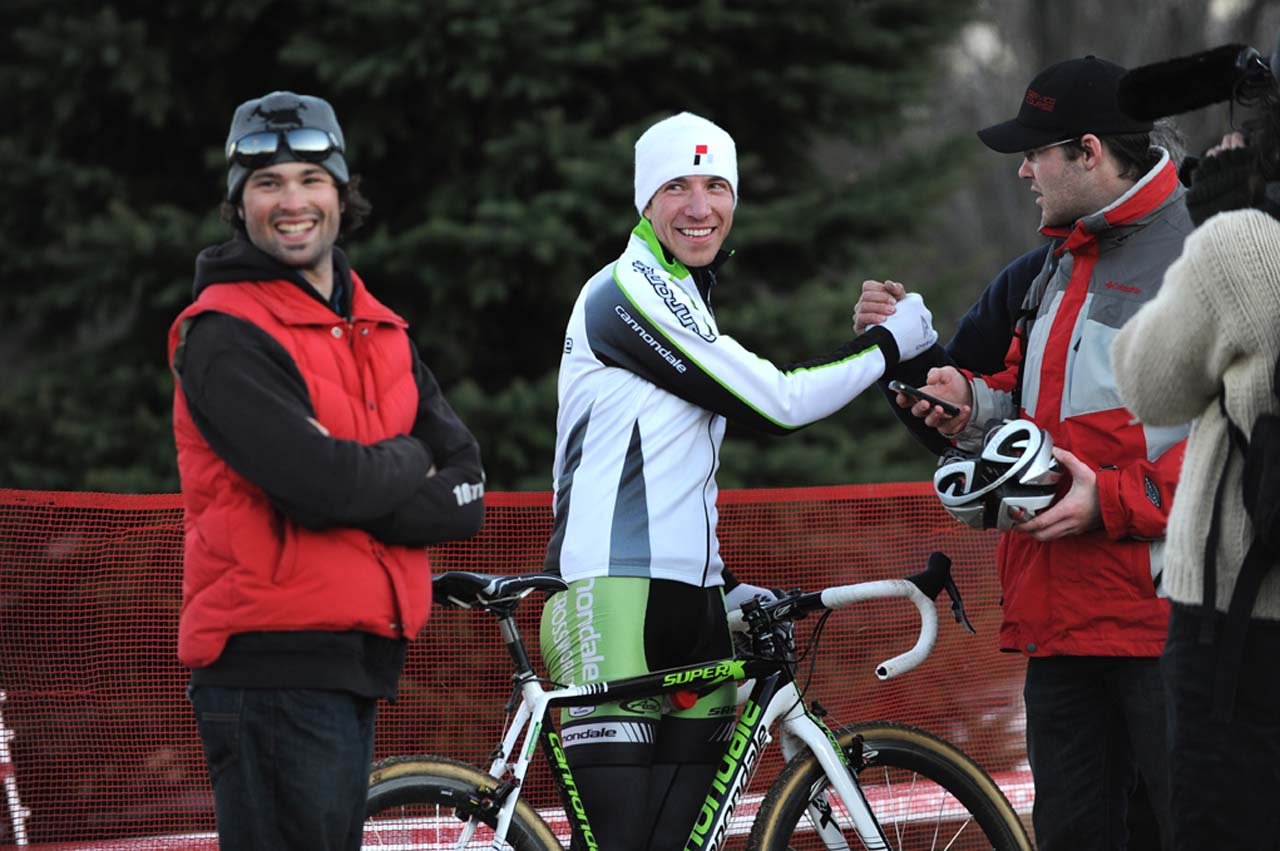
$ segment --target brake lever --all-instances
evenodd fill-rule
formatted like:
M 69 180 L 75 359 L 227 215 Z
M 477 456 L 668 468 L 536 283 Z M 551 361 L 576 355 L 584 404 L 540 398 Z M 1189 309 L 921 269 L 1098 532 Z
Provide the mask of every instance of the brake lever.
M 960 624 L 971 634 L 976 634 L 976 630 L 970 622 L 965 611 L 963 602 L 957 585 L 951 576 L 947 575 L 943 587 L 951 601 L 951 611 L 956 622 Z
M 936 600 L 938 593 L 944 589 L 951 600 L 951 607 L 954 619 L 973 635 L 976 631 L 968 620 L 958 588 L 951 574 L 951 560 L 944 553 L 936 551 L 930 554 L 925 570 L 907 578 L 911 582 L 931 599 Z

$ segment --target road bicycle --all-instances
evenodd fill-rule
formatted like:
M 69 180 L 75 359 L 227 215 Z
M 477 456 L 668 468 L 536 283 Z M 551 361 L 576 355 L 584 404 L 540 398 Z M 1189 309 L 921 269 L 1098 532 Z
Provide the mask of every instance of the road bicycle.
M 499 576 L 453 570 L 437 576 L 433 585 L 437 602 L 488 612 L 495 617 L 514 666 L 514 689 L 507 706 L 509 723 L 487 771 L 440 756 L 394 756 L 375 763 L 371 774 L 365 830 L 365 848 L 562 850 L 561 835 L 574 837 L 574 848 L 598 849 L 550 710 L 637 698 L 705 693 L 730 680 L 740 683 L 738 720 L 684 849 L 688 851 L 724 850 L 749 809 L 743 795 L 776 727 L 785 765 L 757 807 L 745 845 L 750 849 L 986 849 L 1031 851 L 1019 817 L 995 782 L 962 751 L 923 730 L 888 722 L 865 723 L 832 731 L 798 689 L 789 625 L 812 612 L 828 613 L 862 601 L 903 597 L 917 606 L 921 627 L 914 647 L 876 667 L 879 679 L 895 677 L 919 665 L 931 652 L 937 635 L 936 597 L 946 589 L 957 621 L 971 630 L 950 571 L 950 559 L 934 552 L 925 571 L 904 579 L 875 581 L 786 594 L 771 602 L 752 601 L 730 615 L 731 628 L 748 636 L 751 652 L 729 659 L 585 685 L 554 684 L 536 675 L 514 617 L 519 602 L 533 591 L 559 592 L 567 587 L 559 577 L 538 574 Z M 528 767 L 539 750 L 549 762 L 563 810 L 540 813 L 520 795 Z M 809 641 L 806 654 L 816 652 L 822 621 Z

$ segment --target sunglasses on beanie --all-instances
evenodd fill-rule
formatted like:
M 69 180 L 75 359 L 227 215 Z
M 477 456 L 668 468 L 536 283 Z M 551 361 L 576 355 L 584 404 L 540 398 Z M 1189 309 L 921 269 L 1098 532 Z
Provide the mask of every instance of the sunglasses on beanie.
M 314 128 L 302 127 L 287 130 L 254 132 L 237 139 L 228 146 L 226 154 L 228 162 L 233 162 L 251 170 L 270 164 L 283 144 L 302 162 L 320 163 L 333 153 L 343 153 L 343 149 L 331 132 Z

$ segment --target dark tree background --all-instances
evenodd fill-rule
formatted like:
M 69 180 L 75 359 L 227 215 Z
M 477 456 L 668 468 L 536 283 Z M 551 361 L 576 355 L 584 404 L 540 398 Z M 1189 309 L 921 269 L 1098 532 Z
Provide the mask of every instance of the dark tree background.
M 1034 71 L 1059 61 L 1092 53 L 1130 68 L 1231 43 L 1250 44 L 1268 56 L 1280 35 L 1280 3 L 1275 0 L 1146 0 L 1130 4 L 1104 0 L 981 0 L 977 14 L 953 43 L 949 65 L 951 72 L 939 80 L 936 122 L 942 126 L 982 127 L 1010 117 Z M 1025 184 L 1014 176 L 1020 159 L 983 150 L 961 189 L 944 204 L 948 226 L 942 236 L 948 254 L 973 264 L 979 279 L 1035 243 L 1038 217 Z M 1232 115 L 1226 104 L 1219 104 L 1175 117 L 1174 122 L 1189 153 L 1198 155 L 1230 129 Z
M 733 133 L 740 148 L 742 206 L 730 244 L 739 250 L 716 297 L 723 327 L 779 361 L 816 354 L 844 340 L 868 248 L 909 232 L 928 198 L 946 187 L 917 155 L 886 158 L 865 171 L 824 172 L 816 155 L 824 139 L 871 140 L 890 134 L 901 110 L 938 72 L 939 49 L 971 9 L 953 0 L 636 3 L 605 0 L 378 2 L 111 2 L 83 4 L 10 0 L 0 13 L 5 42 L 0 77 L 5 128 L 0 139 L 0 261 L 3 382 L 0 386 L 0 482 L 5 486 L 145 491 L 177 488 L 169 423 L 171 384 L 163 350 L 167 325 L 189 299 L 194 254 L 228 233 L 215 216 L 224 178 L 223 143 L 236 104 L 277 88 L 321 95 L 333 102 L 348 138 L 348 159 L 375 205 L 372 222 L 346 242 L 354 264 L 379 297 L 410 320 L 416 341 L 483 446 L 491 488 L 548 488 L 555 412 L 554 377 L 568 308 L 585 278 L 618 253 L 636 217 L 631 201 L 631 145 L 647 123 L 684 108 L 707 115 Z M 727 483 L 754 484 L 852 480 L 889 449 L 901 460 L 916 457 L 899 433 L 877 441 L 867 420 L 885 415 L 877 397 L 843 419 L 778 446 L 748 437 L 724 463 Z
M 491 489 L 544 489 L 550 486 L 557 367 L 564 322 L 583 280 L 618 253 L 636 217 L 631 201 L 631 144 L 648 123 L 685 108 L 708 116 L 733 133 L 739 145 L 742 201 L 728 246 L 737 250 L 714 297 L 721 327 L 775 362 L 813 357 L 844 341 L 862 279 L 894 277 L 925 293 L 944 337 L 998 266 L 1035 242 L 1033 207 L 1004 160 L 980 147 L 972 131 L 1013 111 L 1032 72 L 1046 63 L 1092 51 L 1136 64 L 1206 47 L 1261 25 L 1263 2 L 1166 0 L 1129 7 L 1006 0 L 669 0 L 640 4 L 618 0 L 364 0 L 193 0 L 189 2 L 6 0 L 0 11 L 0 404 L 0 487 L 168 491 L 178 488 L 169 424 L 172 384 L 164 359 L 167 325 L 189 300 L 194 254 L 230 234 L 215 213 L 224 188 L 223 143 L 236 104 L 278 88 L 321 95 L 333 102 L 348 138 L 348 159 L 376 207 L 371 222 L 344 244 L 377 296 L 408 319 L 423 354 L 482 443 Z M 721 466 L 726 486 L 797 485 L 926 477 L 932 466 L 872 392 L 829 420 L 782 441 L 731 431 Z M 1106 46 L 1164 24 L 1169 32 L 1120 57 Z

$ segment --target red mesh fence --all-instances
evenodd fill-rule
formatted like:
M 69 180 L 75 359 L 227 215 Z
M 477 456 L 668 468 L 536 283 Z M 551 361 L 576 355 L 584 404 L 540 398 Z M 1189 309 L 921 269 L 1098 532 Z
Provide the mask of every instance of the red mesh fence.
M 0 775 L 7 805 L 0 809 L 0 847 L 44 843 L 116 848 L 213 848 L 212 798 L 191 711 L 184 696 L 187 673 L 175 659 L 182 553 L 180 497 L 0 491 L 0 755 Z M 901 678 L 882 683 L 874 677 L 875 664 L 909 647 L 916 633 L 914 608 L 902 601 L 864 604 L 830 616 L 807 693 L 842 723 L 885 719 L 918 725 L 958 745 L 997 779 L 1021 811 L 1030 804 L 1020 692 L 1024 660 L 998 651 L 999 595 L 993 564 L 995 535 L 961 528 L 942 511 L 926 483 L 722 492 L 720 534 L 724 559 L 746 582 L 803 589 L 907 575 L 921 568 L 931 550 L 948 552 L 977 636 L 952 623 L 942 605 L 938 645 L 928 663 Z M 509 664 L 492 619 L 482 614 L 436 608 L 425 634 L 411 649 L 398 704 L 381 707 L 376 754 L 439 753 L 482 764 L 499 737 L 509 684 Z M 539 570 L 551 520 L 550 493 L 488 494 L 485 530 L 472 541 L 433 549 L 433 568 L 513 573 Z M 525 793 L 541 807 L 554 799 L 545 769 L 537 763 Z M 532 597 L 520 616 L 526 639 L 536 648 L 538 607 Z M 766 788 L 777 769 L 775 748 L 756 776 L 754 792 Z M 796 635 L 803 647 L 814 618 L 801 622 Z

